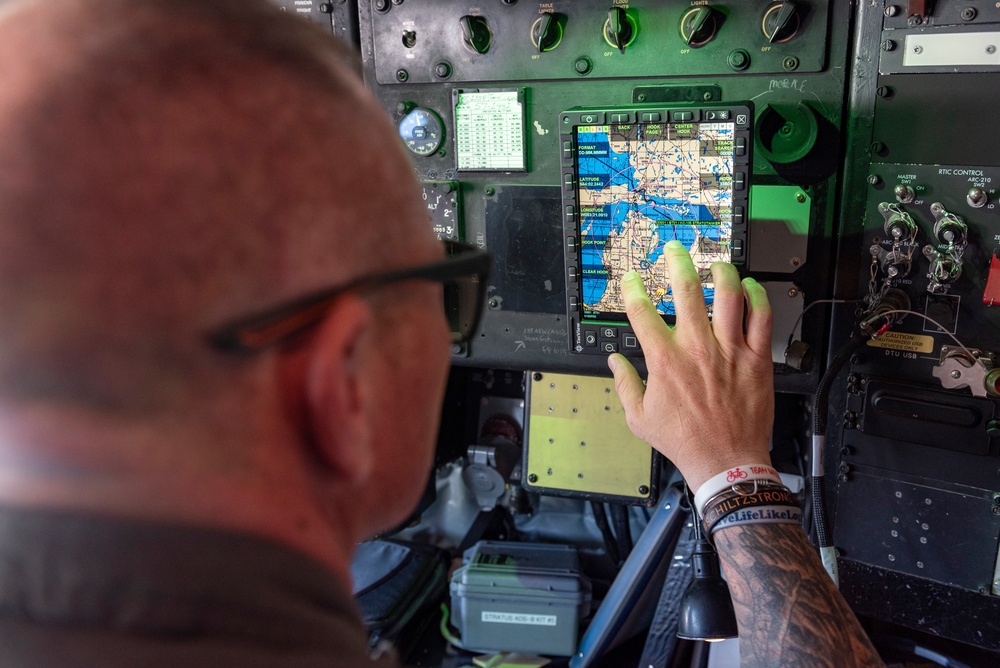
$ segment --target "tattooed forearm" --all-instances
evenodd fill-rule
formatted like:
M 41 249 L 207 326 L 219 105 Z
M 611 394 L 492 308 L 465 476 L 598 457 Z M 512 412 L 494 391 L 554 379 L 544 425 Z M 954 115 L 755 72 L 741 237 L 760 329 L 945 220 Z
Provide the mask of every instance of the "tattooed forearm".
M 739 626 L 741 660 L 742 666 L 764 666 L 771 668 L 790 666 L 807 666 L 866 667 L 883 665 L 856 618 L 824 570 L 818 556 L 799 527 L 779 524 L 759 524 L 718 530 L 714 536 L 730 589 Z

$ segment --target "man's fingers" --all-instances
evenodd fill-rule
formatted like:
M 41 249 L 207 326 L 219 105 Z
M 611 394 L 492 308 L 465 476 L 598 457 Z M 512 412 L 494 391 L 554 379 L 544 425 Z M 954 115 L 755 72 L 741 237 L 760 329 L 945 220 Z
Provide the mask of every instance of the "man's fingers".
M 669 336 L 670 332 L 653 305 L 644 285 L 642 277 L 638 273 L 630 271 L 623 275 L 621 282 L 621 290 L 629 321 L 639 340 L 641 347 L 646 348 L 654 343 L 656 337 Z
M 748 306 L 746 341 L 748 346 L 757 354 L 770 357 L 772 321 L 772 310 L 765 289 L 755 280 L 750 277 L 743 279 L 742 283 Z
M 711 268 L 715 289 L 712 323 L 712 327 L 715 337 L 723 346 L 731 348 L 742 345 L 744 340 L 743 329 L 743 315 L 745 296 L 736 268 L 732 264 L 721 262 L 715 262 Z
M 677 319 L 677 326 L 695 333 L 707 334 L 709 330 L 709 323 L 702 284 L 688 251 L 679 241 L 672 240 L 663 247 L 667 263 Z
M 616 390 L 625 412 L 630 428 L 641 420 L 643 409 L 643 399 L 645 392 L 645 386 L 633 365 L 622 355 L 616 353 L 609 356 L 608 365 L 614 375 Z

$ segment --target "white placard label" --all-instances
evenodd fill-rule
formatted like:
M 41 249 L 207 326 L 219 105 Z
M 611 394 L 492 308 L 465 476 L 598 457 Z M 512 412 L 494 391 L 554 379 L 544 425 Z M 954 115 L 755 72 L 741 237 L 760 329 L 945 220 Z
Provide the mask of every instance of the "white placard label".
M 498 623 L 543 626 L 557 626 L 557 616 L 553 615 L 540 615 L 520 613 L 482 611 L 481 616 L 481 621 L 487 623 Z
M 503 171 L 523 171 L 525 167 L 524 122 L 524 108 L 517 91 L 458 91 L 455 112 L 457 169 L 462 170 Z

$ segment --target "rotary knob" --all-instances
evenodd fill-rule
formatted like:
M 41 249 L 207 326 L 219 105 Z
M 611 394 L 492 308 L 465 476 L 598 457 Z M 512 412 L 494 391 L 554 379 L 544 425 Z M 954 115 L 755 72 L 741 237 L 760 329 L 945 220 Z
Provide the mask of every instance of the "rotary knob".
M 544 12 L 540 16 L 533 24 L 531 30 L 531 41 L 539 53 L 547 52 L 556 48 L 562 40 L 563 34 L 563 16 L 549 12 Z
M 720 17 L 719 12 L 708 6 L 694 7 L 686 12 L 681 20 L 680 31 L 683 41 L 689 46 L 696 48 L 703 46 L 715 38 L 719 27 Z
M 799 6 L 791 0 L 781 1 L 770 6 L 765 13 L 762 22 L 762 31 L 769 43 L 779 43 L 788 42 L 796 36 L 801 23 L 801 12 Z
M 608 12 L 608 17 L 604 25 L 604 37 L 607 42 L 624 54 L 626 48 L 634 41 L 637 31 L 637 26 L 634 20 L 623 7 L 612 7 Z
M 492 41 L 492 32 L 485 17 L 474 15 L 464 15 L 459 20 L 462 31 L 462 35 L 464 46 L 474 52 L 480 54 L 484 54 L 488 52 Z

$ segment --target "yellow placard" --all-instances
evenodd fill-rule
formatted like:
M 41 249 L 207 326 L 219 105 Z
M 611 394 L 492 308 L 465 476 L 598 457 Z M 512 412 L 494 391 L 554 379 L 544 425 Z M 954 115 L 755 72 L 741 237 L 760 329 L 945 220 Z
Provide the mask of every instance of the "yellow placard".
M 934 351 L 934 340 L 932 336 L 895 332 L 886 332 L 876 339 L 867 341 L 868 346 L 882 348 L 926 354 Z
M 613 379 L 551 373 L 530 374 L 532 380 L 528 415 L 527 444 L 527 478 L 531 486 L 566 491 L 648 499 L 651 493 L 651 472 L 653 451 L 649 445 L 632 434 L 626 423 L 623 409 L 616 393 Z

